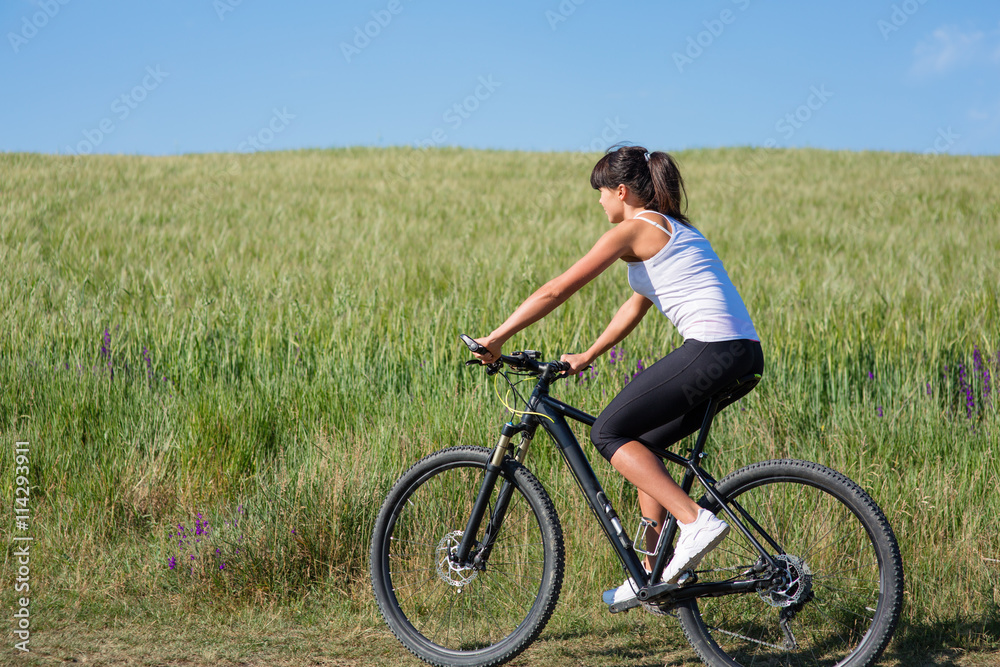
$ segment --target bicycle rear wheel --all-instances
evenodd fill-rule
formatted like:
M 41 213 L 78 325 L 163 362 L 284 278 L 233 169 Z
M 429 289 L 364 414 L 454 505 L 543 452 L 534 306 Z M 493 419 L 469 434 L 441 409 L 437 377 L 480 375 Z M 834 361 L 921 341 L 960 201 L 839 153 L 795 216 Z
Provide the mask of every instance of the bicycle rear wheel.
M 776 558 L 786 575 L 786 582 L 752 593 L 694 600 L 679 606 L 678 615 L 686 636 L 705 662 L 712 665 L 766 665 L 867 667 L 876 661 L 892 637 L 900 614 L 903 595 L 903 569 L 897 541 L 880 508 L 857 484 L 836 471 L 814 463 L 794 460 L 777 460 L 753 464 L 727 476 L 717 484 L 718 492 L 742 506 L 781 548 Z M 725 542 L 705 557 L 697 573 L 700 582 L 753 579 L 750 571 L 760 556 L 747 539 L 734 528 Z M 719 506 L 703 498 L 702 504 L 723 517 Z
M 432 664 L 444 666 L 498 665 L 518 655 L 541 633 L 557 602 L 564 571 L 563 537 L 555 509 L 541 484 L 524 466 L 509 458 L 505 459 L 483 526 L 490 519 L 502 484 L 509 481 L 514 491 L 498 536 L 484 569 L 461 568 L 447 558 L 460 542 L 492 452 L 482 447 L 459 447 L 439 451 L 417 462 L 392 488 L 376 520 L 371 550 L 371 574 L 374 593 L 383 617 L 399 640 L 415 655 Z

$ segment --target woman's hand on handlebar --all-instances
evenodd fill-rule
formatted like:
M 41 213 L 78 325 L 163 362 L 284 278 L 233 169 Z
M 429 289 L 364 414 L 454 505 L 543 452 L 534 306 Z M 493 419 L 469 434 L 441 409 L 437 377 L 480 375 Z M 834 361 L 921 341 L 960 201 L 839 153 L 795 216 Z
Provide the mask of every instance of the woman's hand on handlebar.
M 482 337 L 474 340 L 486 349 L 486 352 L 473 352 L 474 356 L 484 363 L 493 363 L 500 359 L 501 354 L 502 342 L 494 340 L 490 337 Z
M 586 353 L 582 353 L 578 354 L 563 354 L 560 358 L 560 360 L 569 364 L 570 368 L 567 374 L 576 374 L 584 370 L 591 365 L 592 360 Z

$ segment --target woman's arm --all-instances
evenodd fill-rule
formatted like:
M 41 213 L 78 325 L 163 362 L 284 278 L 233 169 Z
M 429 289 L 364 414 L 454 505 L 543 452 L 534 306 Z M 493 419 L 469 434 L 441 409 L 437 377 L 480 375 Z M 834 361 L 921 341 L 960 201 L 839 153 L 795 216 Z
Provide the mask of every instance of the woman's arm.
M 621 306 L 604 331 L 586 352 L 578 354 L 566 354 L 561 357 L 562 361 L 570 362 L 571 367 L 570 373 L 576 373 L 584 369 L 594 361 L 627 336 L 638 324 L 653 304 L 645 297 L 634 292 L 631 297 Z
M 489 350 L 489 354 L 475 355 L 489 362 L 499 356 L 503 344 L 516 333 L 545 316 L 568 299 L 574 293 L 604 271 L 631 248 L 631 235 L 619 226 L 608 231 L 596 242 L 592 249 L 564 273 L 548 282 L 532 294 L 509 316 L 505 322 L 488 336 L 476 340 Z

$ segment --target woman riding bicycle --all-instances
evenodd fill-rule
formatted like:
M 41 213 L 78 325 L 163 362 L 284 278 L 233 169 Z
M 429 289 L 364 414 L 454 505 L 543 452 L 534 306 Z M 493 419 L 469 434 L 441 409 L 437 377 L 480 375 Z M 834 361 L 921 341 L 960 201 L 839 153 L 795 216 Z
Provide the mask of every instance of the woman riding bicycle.
M 667 152 L 648 152 L 640 146 L 626 146 L 611 150 L 598 161 L 591 174 L 591 185 L 601 193 L 600 202 L 612 226 L 574 266 L 536 290 L 490 335 L 476 340 L 489 351 L 475 356 L 488 363 L 500 358 L 502 345 L 515 334 L 548 314 L 619 259 L 627 263 L 629 286 L 634 290 L 587 352 L 561 356 L 576 374 L 629 335 L 653 304 L 670 319 L 684 339 L 683 344 L 634 378 L 604 409 L 591 429 L 591 440 L 603 457 L 637 488 L 641 512 L 657 524 L 647 535 L 648 551 L 654 548 L 667 511 L 679 521 L 680 533 L 673 557 L 664 570 L 663 582 L 672 583 L 726 537 L 730 526 L 699 506 L 672 479 L 661 460 L 645 444 L 666 448 L 699 428 L 709 398 L 744 375 L 763 372 L 763 356 L 758 337 L 746 307 L 708 241 L 685 217 L 686 191 L 675 161 Z M 611 605 L 635 596 L 638 588 L 630 577 L 619 587 L 603 593 L 604 602 Z M 738 392 L 730 397 L 729 404 L 743 396 Z

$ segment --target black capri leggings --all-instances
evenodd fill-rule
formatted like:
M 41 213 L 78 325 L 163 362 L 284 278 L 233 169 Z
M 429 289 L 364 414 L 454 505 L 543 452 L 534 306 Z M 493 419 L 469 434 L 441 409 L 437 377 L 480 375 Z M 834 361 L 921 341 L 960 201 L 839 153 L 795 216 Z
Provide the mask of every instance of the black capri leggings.
M 629 441 L 636 440 L 645 445 L 665 449 L 700 428 L 709 398 L 745 375 L 763 372 L 764 360 L 760 342 L 747 339 L 707 343 L 688 338 L 684 344 L 633 378 L 601 413 L 591 429 L 591 440 L 605 459 L 609 460 L 620 447 Z M 749 388 L 735 392 L 719 409 L 739 399 L 748 392 Z

